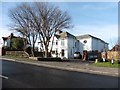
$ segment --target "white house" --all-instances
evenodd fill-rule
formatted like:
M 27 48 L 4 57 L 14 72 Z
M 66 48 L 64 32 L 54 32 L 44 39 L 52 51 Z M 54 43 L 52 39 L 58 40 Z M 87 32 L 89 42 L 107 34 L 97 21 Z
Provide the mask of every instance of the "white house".
M 58 31 L 55 35 L 53 43 L 52 54 L 53 57 L 70 58 L 73 58 L 74 51 L 75 52 L 78 50 L 77 45 L 76 41 L 77 43 L 77 41 L 76 37 L 71 34 L 67 32 L 64 32 Z M 51 41 L 49 48 L 49 50 L 50 50 L 52 43 Z
M 101 52 L 104 50 L 102 49 L 108 50 L 108 43 L 102 40 L 101 39 L 88 34 L 84 35 L 76 36 L 77 40 L 79 40 L 79 51 L 82 52 L 84 51 L 82 50 L 92 51 L 99 50 L 97 51 Z
M 100 52 L 104 49 L 108 50 L 108 43 L 107 43 L 104 41 L 98 38 L 88 34 L 86 35 L 75 36 L 67 32 L 57 31 L 54 37 L 51 38 L 50 43 L 48 49 L 50 50 L 52 46 L 52 56 L 55 57 L 67 58 L 71 58 L 75 57 L 73 56 L 75 52 L 79 52 L 83 53 L 83 50 L 91 51 L 98 50 Z M 53 46 L 52 43 L 52 38 L 53 40 Z

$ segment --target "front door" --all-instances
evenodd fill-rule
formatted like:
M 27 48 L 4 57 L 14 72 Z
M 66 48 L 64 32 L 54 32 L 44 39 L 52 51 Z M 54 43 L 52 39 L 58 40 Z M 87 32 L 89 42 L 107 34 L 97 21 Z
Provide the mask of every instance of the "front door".
M 62 58 L 64 55 L 64 49 L 62 49 L 61 52 Z

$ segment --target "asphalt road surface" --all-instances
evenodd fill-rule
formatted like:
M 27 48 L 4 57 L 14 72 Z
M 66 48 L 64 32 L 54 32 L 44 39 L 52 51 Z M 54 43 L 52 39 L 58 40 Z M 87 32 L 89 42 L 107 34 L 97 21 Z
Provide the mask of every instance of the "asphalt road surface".
M 3 88 L 118 88 L 118 78 L 116 77 L 106 76 L 91 74 L 79 72 L 77 72 L 62 70 L 54 69 L 45 67 L 37 66 L 28 64 L 18 63 L 16 62 L 3 60 L 2 63 L 2 77 L 1 77 L 3 82 L 2 87 Z

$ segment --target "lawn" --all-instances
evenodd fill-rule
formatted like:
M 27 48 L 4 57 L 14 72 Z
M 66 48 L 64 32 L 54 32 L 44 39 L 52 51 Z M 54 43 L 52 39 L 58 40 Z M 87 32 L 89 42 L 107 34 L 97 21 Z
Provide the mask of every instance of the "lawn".
M 101 67 L 109 67 L 116 68 L 120 68 L 120 63 L 119 65 L 117 61 L 114 61 L 114 64 L 111 64 L 110 60 L 109 62 L 101 62 L 97 61 L 99 62 L 93 64 L 96 66 Z

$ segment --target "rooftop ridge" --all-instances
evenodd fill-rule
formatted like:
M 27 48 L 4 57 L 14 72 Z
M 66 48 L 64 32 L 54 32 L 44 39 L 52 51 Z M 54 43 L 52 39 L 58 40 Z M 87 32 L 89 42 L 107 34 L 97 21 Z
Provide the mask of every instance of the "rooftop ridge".
M 108 43 L 101 39 L 90 34 L 86 34 L 82 35 L 76 36 L 77 39 L 83 38 L 87 37 L 85 38 L 91 37 L 99 40 L 107 44 L 108 44 Z

